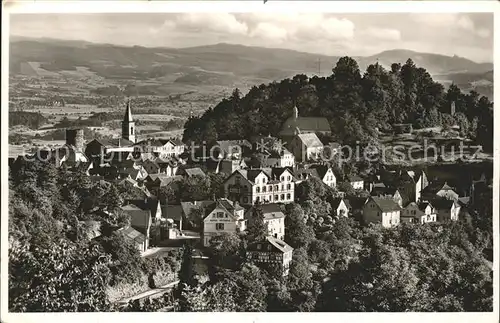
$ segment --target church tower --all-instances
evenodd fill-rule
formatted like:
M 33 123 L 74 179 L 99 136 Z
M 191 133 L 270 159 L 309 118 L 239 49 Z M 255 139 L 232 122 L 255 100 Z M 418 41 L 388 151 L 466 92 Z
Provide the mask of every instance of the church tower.
M 124 119 L 122 122 L 122 138 L 130 141 L 135 143 L 136 131 L 135 126 L 135 122 L 134 122 L 132 117 L 130 99 L 129 99 L 127 103 Z

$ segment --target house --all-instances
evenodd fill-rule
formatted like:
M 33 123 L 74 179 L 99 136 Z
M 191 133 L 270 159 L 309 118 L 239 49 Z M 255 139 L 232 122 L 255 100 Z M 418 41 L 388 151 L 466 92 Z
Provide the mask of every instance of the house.
M 195 167 L 193 168 L 187 168 L 179 169 L 179 171 L 177 173 L 178 176 L 181 176 L 185 178 L 191 178 L 197 176 L 201 177 L 205 177 L 206 175 L 201 168 Z
M 37 159 L 43 162 L 48 162 L 52 164 L 57 168 L 62 167 L 60 166 L 64 165 L 69 168 L 72 168 L 79 165 L 81 163 L 87 163 L 91 160 L 80 150 L 76 147 L 72 145 L 64 144 L 63 146 L 53 149 L 42 149 L 38 151 L 30 157 L 29 156 L 28 160 L 32 160 Z
M 423 190 L 422 189 L 422 194 L 421 198 L 425 200 L 429 200 L 439 198 L 443 198 L 456 201 L 458 200 L 459 196 L 454 190 L 454 189 L 445 182 L 433 182 Z
M 427 222 L 436 222 L 437 220 L 437 212 L 433 205 L 429 202 L 427 201 L 423 201 L 418 204 L 419 209 L 427 216 Z
M 294 106 L 292 116 L 287 119 L 283 124 L 279 133 L 279 137 L 288 143 L 298 134 L 319 133 L 326 135 L 331 135 L 331 129 L 329 123 L 327 119 L 322 117 L 303 117 L 299 116 L 299 112 L 296 106 Z
M 297 135 L 291 140 L 290 145 L 290 150 L 294 155 L 297 161 L 303 162 L 313 160 L 318 160 L 321 158 L 324 148 L 324 146 L 318 137 L 315 133 L 302 133 Z
M 258 202 L 263 204 L 270 203 L 289 203 L 294 201 L 294 194 L 295 186 L 293 174 L 288 168 L 276 168 L 268 169 L 263 168 L 257 169 L 237 170 L 224 181 L 224 188 L 226 196 L 231 200 L 238 201 L 243 205 L 252 205 Z
M 210 240 L 215 236 L 225 233 L 232 233 L 241 232 L 246 230 L 246 221 L 244 218 L 244 208 L 240 206 L 237 202 L 234 203 L 226 199 L 220 199 L 205 209 L 205 215 L 203 219 L 203 246 L 208 247 L 210 244 Z
M 169 185 L 174 185 L 181 180 L 182 180 L 182 176 L 170 176 L 166 174 L 148 174 L 148 175 L 144 180 L 144 182 L 146 186 L 151 192 L 156 191 L 161 188 L 164 187 L 171 186 Z
M 295 183 L 298 184 L 309 179 L 309 178 L 314 177 L 320 179 L 320 177 L 316 169 L 314 168 L 298 168 L 300 169 L 295 169 L 293 173 L 296 180 Z
M 180 140 L 176 139 L 158 139 L 151 138 L 144 140 L 137 143 L 134 146 L 136 152 L 145 153 L 155 153 L 162 157 L 176 157 L 182 154 L 185 150 L 185 146 Z
M 347 177 L 348 181 L 353 188 L 353 189 L 358 190 L 362 190 L 364 187 L 364 181 L 360 176 L 356 175 L 350 175 L 348 176 Z
M 390 228 L 398 225 L 400 221 L 400 217 L 401 209 L 399 205 L 391 199 L 385 198 L 375 197 L 371 196 L 368 200 L 363 207 L 363 212 L 362 216 L 365 224 L 374 223 L 380 223 L 383 227 Z
M 247 165 L 244 159 L 234 159 L 230 160 L 224 159 L 225 160 L 218 161 L 218 167 L 214 173 L 218 173 L 231 174 L 237 170 L 242 169 L 246 169 Z
M 212 200 L 202 200 L 198 201 L 181 202 L 180 204 L 182 209 L 182 230 L 193 230 L 199 232 L 203 231 L 203 222 L 201 221 L 197 222 L 198 220 L 203 218 L 206 209 L 211 207 L 216 202 Z
M 130 226 L 145 235 L 148 241 L 148 245 L 151 239 L 157 239 L 160 237 L 151 230 L 155 227 L 158 226 L 162 216 L 161 206 L 158 200 L 154 199 L 143 199 L 141 200 L 127 200 L 121 208 L 121 210 L 130 216 Z
M 273 265 L 279 266 L 283 272 L 283 276 L 287 276 L 289 272 L 290 261 L 292 260 L 293 248 L 281 240 L 274 237 L 268 236 L 262 241 L 257 241 L 249 243 L 247 247 L 247 256 L 248 260 L 255 263 L 260 266 Z
M 349 212 L 349 208 L 344 199 L 342 198 L 335 198 L 331 201 L 332 211 L 337 217 L 343 216 L 348 217 Z
M 247 140 L 244 139 L 240 140 L 219 140 L 216 142 L 216 146 L 211 148 L 218 151 L 220 157 L 224 159 L 242 159 L 244 151 L 250 151 L 252 148 L 252 144 Z
M 397 184 L 395 184 L 399 189 L 401 194 L 407 196 L 410 202 L 419 202 L 422 198 L 422 192 L 425 188 L 429 186 L 429 182 L 426 175 L 425 171 L 421 170 L 406 170 L 398 173 L 397 178 L 398 176 Z
M 428 215 L 423 211 L 417 203 L 411 202 L 401 210 L 400 218 L 402 223 L 418 223 L 423 224 L 429 222 L 436 222 L 436 215 L 432 213 Z
M 318 178 L 326 185 L 330 187 L 335 188 L 337 184 L 337 180 L 332 168 L 328 166 L 324 165 L 312 165 L 308 168 L 316 170 L 315 174 L 317 174 Z
M 392 198 L 401 208 L 403 204 L 403 200 L 401 194 L 400 194 L 398 189 L 390 187 L 385 187 L 376 186 L 378 187 L 373 187 L 372 191 L 370 193 L 371 196 L 381 197 Z
M 121 178 L 125 178 L 129 177 L 134 180 L 137 181 L 142 181 L 149 175 L 143 167 L 138 167 L 140 168 L 128 168 L 120 172 L 120 176 Z
M 182 231 L 183 227 L 183 219 L 184 217 L 182 205 L 170 205 L 166 204 L 168 205 L 163 205 L 161 206 L 162 212 L 162 217 L 173 224 L 173 226 Z
M 113 139 L 94 139 L 87 144 L 85 150 L 85 154 L 90 157 L 95 158 L 100 158 L 102 159 L 109 155 L 113 155 L 113 153 L 123 152 L 127 152 L 132 153 L 134 150 L 134 142 L 123 138 L 117 138 Z M 111 159 L 110 157 L 106 157 L 107 160 Z
M 444 198 L 438 198 L 440 199 L 435 199 L 431 201 L 432 205 L 435 207 L 437 214 L 437 221 L 444 223 L 445 222 L 454 221 L 458 221 L 461 207 L 456 201 Z
M 134 229 L 134 228 L 130 226 L 126 228 L 120 228 L 117 232 L 123 235 L 125 239 L 132 242 L 140 252 L 142 252 L 146 251 L 149 247 L 149 241 L 144 234 Z
M 264 222 L 267 227 L 268 233 L 271 236 L 279 239 L 284 241 L 285 232 L 285 228 L 284 223 L 285 219 L 285 215 L 282 211 L 280 205 L 275 203 L 270 204 L 264 204 L 258 206 L 261 210 L 263 214 L 264 218 Z M 245 214 L 245 219 L 247 219 L 249 225 L 254 220 L 253 217 L 254 211 L 257 206 L 252 206 Z
M 295 158 L 293 154 L 285 148 L 279 151 L 277 150 L 268 150 L 261 153 L 262 158 L 261 159 L 261 165 L 258 167 L 293 167 L 295 164 Z
M 148 174 L 165 174 L 169 176 L 174 176 L 178 169 L 178 163 L 171 159 L 164 159 L 158 158 L 154 160 L 149 159 L 143 162 L 142 161 L 142 165 L 145 169 Z

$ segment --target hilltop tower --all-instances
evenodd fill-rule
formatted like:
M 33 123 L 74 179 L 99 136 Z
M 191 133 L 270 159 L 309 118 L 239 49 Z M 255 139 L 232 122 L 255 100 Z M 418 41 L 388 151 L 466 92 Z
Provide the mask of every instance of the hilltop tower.
M 298 119 L 299 114 L 297 106 L 295 104 L 293 112 L 293 117 L 295 120 Z
M 131 107 L 131 103 L 130 99 L 129 99 L 126 106 L 126 110 L 125 114 L 124 119 L 122 122 L 122 138 L 130 141 L 135 143 L 136 134 L 135 123 L 133 120 L 132 116 Z
M 66 144 L 72 146 L 74 146 L 77 150 L 82 151 L 83 151 L 84 147 L 84 133 L 83 129 L 66 129 Z

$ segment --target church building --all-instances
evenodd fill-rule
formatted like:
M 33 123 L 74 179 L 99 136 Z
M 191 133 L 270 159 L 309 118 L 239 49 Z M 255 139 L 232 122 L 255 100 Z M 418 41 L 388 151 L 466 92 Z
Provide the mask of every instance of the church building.
M 122 138 L 134 143 L 136 142 L 136 132 L 135 123 L 133 120 L 131 110 L 131 105 L 130 100 L 128 100 L 125 114 L 124 119 L 122 122 Z
M 321 133 L 325 135 L 331 135 L 331 129 L 329 123 L 327 119 L 323 117 L 300 117 L 298 110 L 296 106 L 294 106 L 293 115 L 285 121 L 279 133 L 280 138 L 289 143 L 295 136 L 299 134 L 316 133 Z

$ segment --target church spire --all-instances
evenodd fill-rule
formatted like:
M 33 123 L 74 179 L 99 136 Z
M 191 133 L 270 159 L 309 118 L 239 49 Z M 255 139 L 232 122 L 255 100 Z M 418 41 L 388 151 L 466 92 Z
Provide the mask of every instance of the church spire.
M 126 122 L 133 122 L 132 114 L 131 109 L 131 102 L 130 97 L 127 102 L 125 116 L 123 121 Z
M 135 122 L 133 121 L 131 109 L 131 103 L 130 99 L 128 99 L 126 107 L 126 111 L 124 116 L 124 120 L 122 122 L 122 138 L 130 141 L 135 143 L 136 134 L 135 133 Z

